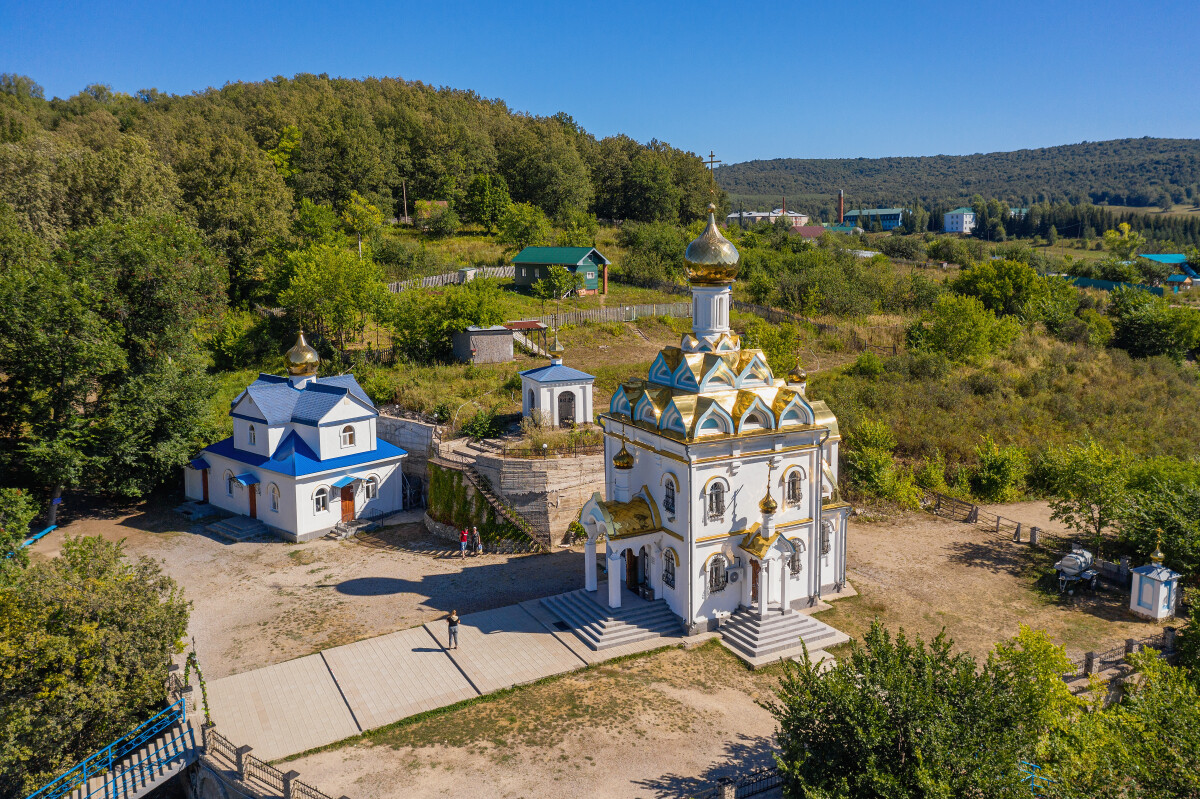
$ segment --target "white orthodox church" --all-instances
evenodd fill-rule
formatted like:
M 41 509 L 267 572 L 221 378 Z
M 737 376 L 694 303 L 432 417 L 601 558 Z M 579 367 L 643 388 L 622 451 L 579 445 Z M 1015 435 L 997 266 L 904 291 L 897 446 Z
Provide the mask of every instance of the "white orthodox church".
M 733 613 L 765 620 L 770 614 L 784 616 L 843 589 L 846 579 L 846 534 L 849 506 L 838 497 L 837 467 L 840 436 L 836 419 L 824 403 L 806 397 L 806 375 L 798 366 L 784 379 L 776 378 L 761 350 L 744 349 L 729 325 L 731 287 L 739 268 L 739 252 L 718 232 L 711 204 L 707 229 L 686 249 L 685 260 L 693 298 L 693 328 L 676 347 L 664 347 L 651 365 L 647 379 L 628 380 L 614 393 L 607 413 L 601 414 L 606 453 L 605 498 L 596 493 L 582 508 L 581 522 L 586 530 L 585 589 L 611 609 L 620 608 L 623 592 L 665 602 L 690 634 L 713 628 Z M 608 585 L 598 592 L 597 546 L 606 550 Z
M 259 520 L 289 540 L 304 541 L 323 535 L 340 522 L 390 513 L 403 508 L 401 462 L 407 452 L 377 437 L 377 409 L 351 374 L 318 378 L 319 356 L 301 334 L 286 356 L 288 377 L 263 374 L 232 401 L 230 412 L 233 422 L 233 435 L 204 449 L 185 470 L 185 493 L 188 499 L 207 503 L 229 513 Z

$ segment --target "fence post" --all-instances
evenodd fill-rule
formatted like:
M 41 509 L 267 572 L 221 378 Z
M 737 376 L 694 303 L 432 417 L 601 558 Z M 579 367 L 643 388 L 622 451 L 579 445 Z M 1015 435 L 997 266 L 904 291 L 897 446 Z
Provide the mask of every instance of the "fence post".
M 252 747 L 248 745 L 244 745 L 235 749 L 236 765 L 236 769 L 239 780 L 246 781 L 245 761 L 248 754 L 252 751 Z
M 996 520 L 996 527 L 995 532 L 998 533 L 1000 532 L 1001 524 L 1001 517 L 997 515 Z
M 209 722 L 205 722 L 200 726 L 201 734 L 201 745 L 207 754 L 209 747 L 209 734 L 215 725 Z
M 284 774 L 282 778 L 283 786 L 283 799 L 293 799 L 293 783 L 300 775 L 298 771 L 290 770 Z
M 1092 675 L 1096 673 L 1096 654 L 1094 651 L 1085 652 L 1084 675 Z
M 721 799 L 736 799 L 736 784 L 732 778 L 726 778 L 721 782 L 720 789 L 720 795 Z
M 1013 540 L 1019 543 L 1021 540 L 1021 532 L 1022 524 L 1019 522 L 1017 522 Z
M 1040 528 L 1036 526 L 1032 526 L 1030 529 L 1030 540 L 1029 542 L 1031 547 L 1036 547 L 1038 544 L 1038 539 L 1040 531 Z
M 1136 652 L 1138 648 L 1138 643 L 1136 639 L 1129 638 L 1125 640 L 1124 653 L 1127 656 Z
M 1175 650 L 1177 629 L 1171 625 L 1167 627 L 1164 627 L 1162 635 L 1163 648 L 1163 652 L 1171 652 Z

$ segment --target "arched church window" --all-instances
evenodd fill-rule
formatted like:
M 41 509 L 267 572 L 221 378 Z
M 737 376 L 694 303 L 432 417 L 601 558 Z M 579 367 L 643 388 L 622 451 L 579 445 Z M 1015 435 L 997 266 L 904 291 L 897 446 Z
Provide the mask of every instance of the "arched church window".
M 789 475 L 787 483 L 786 496 L 786 502 L 790 505 L 799 505 L 802 500 L 802 481 L 801 474 L 798 470 L 794 470 Z
M 319 487 L 314 495 L 314 512 L 319 513 L 324 512 L 328 510 L 329 491 L 326 487 Z
M 347 425 L 341 430 L 341 447 L 351 447 L 355 445 L 355 431 L 353 426 Z
M 528 392 L 528 408 L 532 411 L 535 407 L 535 393 L 531 388 Z
M 708 500 L 708 514 L 710 519 L 717 519 L 722 517 L 725 512 L 725 490 L 724 485 L 719 482 L 715 482 L 709 487 Z
M 378 478 L 372 475 L 373 476 L 368 477 L 364 484 L 365 490 L 365 496 L 368 501 L 377 497 L 378 493 L 379 482 Z
M 234 492 L 234 486 L 236 482 L 234 475 L 230 472 L 227 471 L 225 476 L 226 492 L 228 496 L 233 496 Z
M 272 483 L 269 487 L 268 491 L 270 500 L 270 509 L 275 512 L 279 512 L 280 494 L 280 490 L 276 484 Z
M 710 562 L 708 580 L 710 593 L 715 593 L 724 590 L 728 582 L 728 567 L 726 559 L 723 555 L 718 554 L 713 557 Z
M 664 554 L 664 568 L 662 578 L 664 584 L 671 588 L 675 588 L 675 565 L 674 558 L 669 552 Z
M 255 445 L 256 441 L 256 430 L 254 424 L 248 425 L 247 440 L 248 445 Z
M 675 487 L 673 482 L 669 478 L 665 484 L 663 505 L 664 509 L 668 514 L 673 516 L 676 512 L 675 499 Z

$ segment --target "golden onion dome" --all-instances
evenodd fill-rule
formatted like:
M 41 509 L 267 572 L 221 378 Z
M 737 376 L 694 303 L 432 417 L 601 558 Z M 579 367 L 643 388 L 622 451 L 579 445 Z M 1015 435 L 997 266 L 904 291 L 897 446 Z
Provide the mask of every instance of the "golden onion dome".
M 634 459 L 632 455 L 627 449 L 623 443 L 622 448 L 613 458 L 613 465 L 615 469 L 626 470 L 632 469 L 634 465 Z
M 787 373 L 786 382 L 789 384 L 796 384 L 805 383 L 807 379 L 807 373 L 801 366 L 799 358 L 797 358 L 796 366 Z
M 555 331 L 554 342 L 550 349 L 550 353 L 555 357 L 561 358 L 566 349 L 560 343 L 556 332 Z
M 294 376 L 312 376 L 317 374 L 320 360 L 317 351 L 308 344 L 304 337 L 303 331 L 301 330 L 294 346 L 285 353 L 285 361 L 288 374 Z
M 778 505 L 771 494 L 770 488 L 773 469 L 773 463 L 769 463 L 767 486 L 766 492 L 759 503 L 759 508 L 763 515 L 770 515 L 776 512 Z
M 1157 566 L 1162 566 L 1165 555 L 1161 549 L 1161 530 L 1157 530 L 1156 547 L 1150 556 L 1152 563 Z
M 735 246 L 720 233 L 715 220 L 716 205 L 709 203 L 708 208 L 708 224 L 702 233 L 687 246 L 685 253 L 685 269 L 689 282 L 695 285 L 729 285 L 736 279 L 739 270 L 740 256 Z

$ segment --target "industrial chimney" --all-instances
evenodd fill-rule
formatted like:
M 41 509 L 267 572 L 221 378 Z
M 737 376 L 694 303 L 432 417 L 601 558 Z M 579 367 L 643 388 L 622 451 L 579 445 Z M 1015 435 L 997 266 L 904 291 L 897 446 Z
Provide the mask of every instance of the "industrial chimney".
M 844 194 L 843 190 L 839 189 L 838 202 L 838 224 L 840 225 L 844 224 Z

